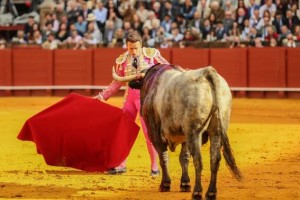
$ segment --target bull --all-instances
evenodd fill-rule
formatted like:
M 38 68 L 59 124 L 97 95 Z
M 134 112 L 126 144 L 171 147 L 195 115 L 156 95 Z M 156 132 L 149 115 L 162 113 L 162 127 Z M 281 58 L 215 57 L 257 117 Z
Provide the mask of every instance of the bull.
M 205 199 L 216 199 L 217 193 L 217 175 L 221 158 L 221 148 L 227 166 L 237 180 L 242 180 L 242 175 L 236 164 L 227 134 L 231 110 L 231 106 L 232 98 L 230 88 L 224 79 L 211 66 L 195 70 L 185 70 L 178 66 L 167 64 L 157 64 L 150 68 L 144 76 L 141 89 L 141 113 L 147 126 L 149 137 L 158 153 L 162 172 L 162 179 L 159 188 L 161 192 L 166 192 L 170 191 L 171 185 L 171 181 L 168 170 L 169 165 L 168 148 L 174 152 L 177 145 L 181 144 L 181 150 L 179 158 L 182 170 L 180 189 L 183 192 L 191 192 L 190 178 L 188 172 L 189 159 L 192 155 L 195 172 L 195 183 L 192 195 L 192 199 L 202 199 L 201 171 L 203 167 L 200 149 L 203 144 L 210 140 L 210 168 L 211 174 L 209 187 L 205 195 Z

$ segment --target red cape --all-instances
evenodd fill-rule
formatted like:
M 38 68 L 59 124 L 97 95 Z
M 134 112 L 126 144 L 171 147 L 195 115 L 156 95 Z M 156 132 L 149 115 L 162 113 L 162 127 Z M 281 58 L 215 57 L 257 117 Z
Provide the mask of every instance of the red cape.
M 47 164 L 55 166 L 65 166 L 87 171 L 104 171 L 110 168 L 118 166 L 128 155 L 134 143 L 138 133 L 139 128 L 131 117 L 120 109 L 89 97 L 85 97 L 77 94 L 70 94 L 60 101 L 28 119 L 23 126 L 17 138 L 21 140 L 33 141 L 36 145 L 38 153 L 42 154 Z

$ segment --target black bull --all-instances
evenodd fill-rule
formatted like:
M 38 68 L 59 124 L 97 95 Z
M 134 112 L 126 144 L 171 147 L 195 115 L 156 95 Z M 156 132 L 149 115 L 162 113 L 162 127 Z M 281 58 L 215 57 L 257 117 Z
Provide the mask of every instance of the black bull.
M 195 184 L 192 196 L 193 199 L 202 199 L 201 170 L 202 172 L 201 144 L 207 141 L 208 136 L 210 140 L 210 165 L 211 175 L 209 187 L 206 193 L 206 199 L 215 199 L 217 192 L 216 184 L 217 180 L 217 174 L 221 158 L 221 147 L 228 167 L 236 179 L 241 180 L 242 176 L 236 164 L 229 142 L 226 132 L 228 127 L 231 110 L 231 103 L 232 99 L 229 87 L 225 80 L 218 74 L 213 67 L 207 67 L 196 70 L 184 70 L 178 66 L 163 64 L 158 64 L 149 69 L 144 77 L 141 92 L 141 113 L 147 125 L 149 137 L 158 153 L 162 170 L 162 180 L 160 186 L 160 191 L 165 192 L 170 190 L 171 181 L 169 176 L 168 169 L 169 160 L 168 155 L 168 146 L 171 151 L 175 151 L 175 147 L 180 144 L 182 146 L 179 159 L 182 169 L 181 183 L 180 187 L 183 192 L 191 191 L 190 180 L 188 173 L 189 156 L 192 156 L 195 169 Z

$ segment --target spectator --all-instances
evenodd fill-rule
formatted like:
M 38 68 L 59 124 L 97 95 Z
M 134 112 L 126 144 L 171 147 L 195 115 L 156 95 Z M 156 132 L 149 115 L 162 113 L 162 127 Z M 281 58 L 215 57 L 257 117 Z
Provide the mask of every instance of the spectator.
M 200 15 L 201 19 L 205 19 L 208 18 L 211 11 L 210 7 L 209 6 L 209 2 L 206 1 L 208 0 L 200 0 L 200 2 L 199 0 L 196 8 L 196 11 L 200 13 Z
M 133 17 L 132 26 L 134 30 L 136 30 L 140 35 L 142 32 L 142 28 L 143 24 L 140 20 L 139 16 L 135 13 L 134 15 L 133 13 Z
M 35 41 L 34 35 L 36 31 L 39 31 L 40 33 L 40 29 L 38 24 L 36 23 L 34 23 L 31 30 L 27 35 L 26 37 L 28 44 L 30 40 L 31 41 Z
M 291 33 L 290 32 L 284 40 L 283 38 L 283 46 L 290 47 L 291 48 L 295 48 L 296 46 L 296 44 L 295 39 Z
M 104 34 L 103 40 L 104 44 L 110 46 L 112 45 L 112 41 L 115 33 L 115 26 L 113 21 L 111 20 L 107 20 L 106 22 Z
M 107 4 L 106 5 L 107 11 L 108 9 L 108 15 L 107 13 L 108 18 L 111 18 L 111 13 L 114 13 L 119 19 L 121 16 L 119 13 L 117 6 L 117 0 L 116 2 L 113 0 L 108 0 Z
M 108 20 L 110 20 L 114 22 L 115 29 L 121 28 L 123 27 L 123 23 L 122 19 L 119 18 L 116 13 L 112 12 L 111 12 Z
M 263 46 L 261 38 L 258 38 L 258 37 L 254 39 L 254 46 L 258 48 L 262 48 L 265 46 Z
M 225 41 L 226 37 L 227 37 L 227 33 L 226 32 L 222 21 L 218 21 L 215 29 L 216 40 Z
M 270 43 L 270 47 L 277 47 L 278 45 L 277 40 L 275 38 L 271 38 Z
M 96 44 L 94 45 L 101 44 L 103 42 L 102 37 L 102 35 L 100 31 L 96 28 L 95 23 L 89 23 L 87 27 L 87 31 L 86 34 L 87 32 L 86 38 L 88 39 L 88 43 L 91 44 Z
M 75 2 L 74 1 L 70 1 L 69 6 L 70 6 L 70 10 L 67 13 L 68 22 L 71 24 L 74 24 L 77 20 L 77 18 L 80 14 L 79 10 L 78 10 Z
M 86 1 L 83 1 L 81 2 L 82 6 L 81 4 L 81 9 L 79 11 L 79 15 L 80 15 L 82 16 L 84 21 L 87 21 L 88 16 L 91 12 L 92 14 L 92 10 L 88 8 Z
M 128 35 L 131 30 L 132 32 L 132 26 L 130 22 L 131 21 L 124 21 L 123 28 L 125 35 L 126 38 L 127 36 Z
M 79 15 L 77 18 L 77 20 L 75 24 L 74 24 L 76 28 L 77 31 L 83 36 L 83 35 L 86 31 L 87 27 L 87 21 L 84 21 L 84 19 L 82 15 Z
M 202 21 L 201 16 L 199 12 L 197 10 L 194 14 L 194 16 L 192 20 L 191 19 L 188 27 L 191 28 L 193 27 L 200 32 L 200 28 L 203 20 Z
M 176 16 L 179 14 L 179 11 L 177 7 L 173 5 L 171 0 L 166 0 L 164 3 L 164 5 L 162 9 L 162 18 L 163 20 L 165 16 L 168 15 L 170 16 L 172 21 L 174 21 Z
M 53 21 L 52 26 L 52 31 L 55 33 L 57 33 L 59 29 L 59 26 L 60 22 L 58 21 L 56 13 L 53 13 L 52 16 L 52 23 Z
M 134 12 L 135 14 L 134 3 L 129 0 L 121 0 L 121 1 L 120 5 L 118 9 L 120 14 L 123 19 L 123 20 L 127 21 L 131 21 L 132 15 Z
M 233 43 L 237 41 L 241 41 L 242 36 L 240 31 L 238 27 L 234 26 L 233 27 L 230 31 L 229 30 L 228 37 L 225 39 L 231 43 Z
M 253 14 L 251 18 L 250 19 L 250 27 L 257 27 L 261 19 L 261 17 L 259 15 L 259 10 L 257 9 L 256 8 L 253 12 Z
M 35 25 L 36 23 L 34 19 L 34 16 L 30 15 L 28 18 L 28 20 L 24 27 L 24 32 L 27 37 L 31 31 L 32 32 L 33 27 L 34 23 Z
M 137 15 L 142 23 L 143 23 L 147 20 L 149 12 L 145 7 L 145 2 L 141 1 L 139 1 L 138 4 L 138 8 L 136 12 Z
M 201 28 L 202 39 L 205 40 L 207 40 L 207 35 L 209 35 L 213 28 L 210 23 L 210 20 L 209 19 L 205 19 Z
M 250 19 L 253 17 L 254 13 L 255 10 L 259 10 L 260 6 L 257 4 L 256 4 L 255 0 L 249 0 L 249 4 L 250 4 L 248 8 L 247 7 L 248 13 L 247 17 Z
M 188 21 L 192 19 L 196 10 L 196 7 L 194 7 L 191 0 L 185 0 L 182 6 L 181 5 L 180 14 L 182 14 L 184 18 Z
M 77 31 L 78 30 L 72 30 L 70 35 L 65 41 L 65 43 L 69 45 L 69 47 L 72 47 L 70 48 L 74 47 L 78 48 L 78 44 L 83 40 L 82 36 L 79 35 Z
M 288 9 L 286 12 L 286 24 L 289 30 L 293 30 L 294 26 L 298 24 L 299 22 L 299 20 L 297 16 L 293 15 L 293 13 L 291 9 Z
M 172 29 L 170 38 L 169 38 L 172 42 L 174 47 L 175 44 L 175 46 L 178 45 L 179 42 L 183 39 L 184 35 L 180 33 L 178 28 L 173 28 L 175 29 Z
M 251 46 L 255 46 L 255 39 L 257 38 L 261 38 L 261 35 L 260 35 L 255 27 L 251 27 L 250 30 L 249 37 L 245 40 L 243 40 L 249 42 L 250 47 Z
M 162 14 L 161 3 L 157 1 L 155 1 L 152 5 L 152 9 L 154 12 L 157 19 L 162 20 L 163 19 Z
M 33 37 L 30 37 L 28 40 L 28 44 L 32 44 L 41 45 L 42 43 L 42 38 L 41 34 L 39 30 L 35 30 L 33 34 Z
M 276 39 L 277 40 L 279 36 L 276 31 L 274 31 L 273 27 L 270 25 L 266 27 L 267 31 L 267 33 L 268 34 L 264 35 L 264 41 L 266 42 L 270 42 L 272 38 Z
M 144 22 L 143 26 L 144 27 L 142 28 L 147 27 L 151 29 L 152 29 L 152 21 L 157 19 L 154 12 L 153 11 L 149 11 L 147 20 Z
M 103 35 L 98 26 L 96 22 L 96 18 L 94 14 L 92 13 L 91 12 L 88 16 L 87 20 L 88 24 L 88 28 L 90 26 L 94 26 L 92 30 L 93 30 L 93 36 L 97 38 L 97 40 L 98 44 L 103 42 Z
M 97 39 L 94 37 L 93 36 L 91 33 L 87 32 L 84 34 L 83 40 L 87 47 L 88 46 L 92 46 L 96 47 L 98 43 L 97 44 Z M 108 47 L 110 47 L 109 44 Z
M 45 27 L 43 31 L 42 32 L 42 40 L 43 42 L 47 40 L 48 34 L 52 33 L 53 25 L 52 27 L 52 22 L 51 21 L 47 21 L 45 25 Z
M 214 30 L 212 28 L 209 33 L 207 35 L 205 40 L 203 41 L 206 42 L 215 42 L 217 39 L 215 34 L 216 34 Z
M 212 27 L 215 28 L 216 26 L 216 21 L 217 23 L 216 17 L 214 13 L 211 13 L 208 18 Z
M 25 34 L 23 30 L 18 30 L 17 32 L 17 36 L 12 38 L 12 43 L 15 44 L 24 44 L 28 43 L 26 41 Z
M 163 21 L 161 22 L 161 26 L 163 27 L 166 32 L 171 33 L 171 29 L 172 19 L 170 15 L 166 14 L 164 17 Z
M 296 25 L 294 28 L 293 34 L 295 38 L 296 42 L 300 42 L 300 25 Z
M 65 23 L 61 23 L 59 27 L 59 30 L 56 34 L 56 39 L 57 39 L 61 42 L 65 41 L 69 36 L 68 30 L 67 29 L 67 25 Z
M 42 43 L 42 48 L 44 49 L 48 49 L 53 50 L 58 48 L 59 42 L 59 41 L 55 39 L 55 35 L 54 32 L 50 32 L 47 36 L 47 40 L 46 41 Z
M 232 6 L 232 1 L 230 0 L 226 0 L 224 5 L 223 8 L 226 16 L 226 12 L 229 13 L 231 13 L 231 15 L 234 19 L 236 16 L 236 8 L 233 4 Z
M 125 46 L 125 34 L 122 28 L 120 28 L 116 30 L 114 38 L 112 43 L 114 47 L 120 47 L 124 48 Z
M 283 25 L 281 28 L 281 34 L 279 35 L 279 39 L 278 39 L 281 44 L 283 43 L 283 40 L 287 38 L 288 34 L 290 34 L 290 31 L 286 25 Z
M 276 6 L 272 1 L 273 0 L 265 0 L 265 4 L 260 7 L 260 16 L 263 17 L 263 14 L 265 10 L 268 10 L 270 13 L 272 18 L 273 16 L 274 18 L 277 9 Z
M 283 24 L 287 24 L 285 19 L 284 19 L 280 10 L 277 10 L 275 16 L 274 21 L 273 19 L 272 24 L 276 29 L 276 31 L 279 35 L 281 33 L 281 29 L 280 29 Z
M 248 10 L 246 6 L 245 5 L 244 0 L 238 0 L 238 5 L 236 11 L 236 17 L 238 13 L 238 11 L 240 8 L 244 10 L 245 15 L 248 16 Z
M 212 1 L 211 4 L 211 14 L 214 14 L 216 19 L 216 21 L 221 21 L 223 20 L 225 16 L 225 12 L 224 11 L 220 6 L 218 1 Z
M 244 9 L 242 8 L 238 8 L 237 13 L 236 21 L 241 32 L 244 28 L 244 22 L 247 18 L 247 16 Z
M 226 32 L 228 33 L 229 31 L 232 27 L 234 20 L 233 15 L 232 17 L 232 12 L 228 11 L 225 12 L 225 17 L 223 21 L 224 27 Z
M 245 41 L 247 37 L 248 38 L 249 38 L 250 32 L 250 24 L 249 19 L 245 19 L 247 20 L 244 20 L 244 29 L 242 30 L 241 39 L 243 41 Z
M 6 43 L 5 39 L 1 38 L 0 41 L 0 49 L 5 49 L 6 47 Z
M 102 1 L 97 1 L 97 6 L 94 10 L 93 12 L 95 16 L 97 25 L 101 33 L 104 34 L 105 22 L 107 18 L 108 11 L 106 7 L 104 7 L 104 5 Z

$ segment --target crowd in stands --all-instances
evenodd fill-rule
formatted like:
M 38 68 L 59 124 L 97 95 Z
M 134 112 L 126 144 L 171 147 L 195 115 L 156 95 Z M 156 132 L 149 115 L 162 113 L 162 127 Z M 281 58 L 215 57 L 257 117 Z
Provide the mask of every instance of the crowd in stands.
M 211 44 L 229 47 L 243 47 L 247 46 L 260 47 L 269 46 L 273 47 L 278 46 L 297 47 L 300 42 L 300 27 L 298 1 L 292 0 L 175 0 L 162 0 L 158 1 L 148 0 L 141 1 L 137 0 L 58 0 L 52 12 L 46 13 L 42 24 L 35 22 L 34 17 L 29 17 L 28 21 L 23 30 L 19 30 L 16 36 L 11 39 L 10 44 L 37 44 L 46 49 L 66 48 L 79 49 L 84 49 L 92 47 L 125 47 L 125 37 L 131 31 L 137 31 L 141 34 L 144 46 L 162 48 L 195 46 L 202 47 L 207 47 Z

